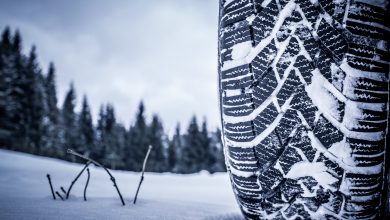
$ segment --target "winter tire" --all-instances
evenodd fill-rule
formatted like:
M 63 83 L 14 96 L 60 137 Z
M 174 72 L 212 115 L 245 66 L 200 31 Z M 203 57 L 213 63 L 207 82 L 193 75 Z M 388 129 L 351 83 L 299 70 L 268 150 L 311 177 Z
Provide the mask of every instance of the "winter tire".
M 387 190 L 386 137 L 388 124 L 389 94 L 389 33 L 387 0 L 221 0 L 218 32 L 220 105 L 226 163 L 235 195 L 240 208 L 247 219 L 385 219 L 387 211 Z

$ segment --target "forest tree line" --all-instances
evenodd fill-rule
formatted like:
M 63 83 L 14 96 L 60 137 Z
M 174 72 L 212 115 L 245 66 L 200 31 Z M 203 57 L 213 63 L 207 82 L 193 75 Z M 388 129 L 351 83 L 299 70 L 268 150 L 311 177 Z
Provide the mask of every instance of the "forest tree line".
M 77 162 L 79 160 L 66 153 L 66 149 L 71 148 L 80 153 L 99 161 L 109 168 L 135 171 L 139 171 L 149 145 L 153 146 L 148 162 L 147 171 L 160 172 L 191 173 L 207 170 L 212 173 L 226 171 L 219 129 L 209 132 L 206 119 L 199 125 L 195 115 L 191 120 L 185 133 L 181 133 L 180 124 L 176 126 L 175 134 L 169 138 L 163 127 L 163 123 L 157 114 L 153 115 L 150 121 L 145 118 L 145 106 L 141 100 L 133 123 L 127 128 L 116 119 L 114 106 L 110 104 L 101 105 L 96 123 L 94 124 L 87 96 L 83 96 L 80 112 L 75 111 L 77 97 L 73 84 L 71 84 L 62 103 L 58 105 L 54 63 L 50 63 L 47 71 L 43 71 L 38 62 L 35 46 L 32 47 L 28 55 L 22 53 L 22 40 L 20 34 L 17 30 L 12 34 L 10 28 L 6 27 L 2 33 L 0 47 L 0 148 L 57 158 Z

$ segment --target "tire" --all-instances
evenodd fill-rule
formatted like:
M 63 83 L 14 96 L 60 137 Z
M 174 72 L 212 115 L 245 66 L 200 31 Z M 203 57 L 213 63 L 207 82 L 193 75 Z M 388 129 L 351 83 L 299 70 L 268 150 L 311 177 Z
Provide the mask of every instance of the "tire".
M 389 26 L 385 20 L 388 15 L 387 1 L 361 0 L 357 1 L 349 0 L 221 0 L 218 38 L 220 103 L 225 157 L 233 190 L 240 208 L 247 219 L 374 219 L 386 217 L 387 190 L 386 138 L 388 122 L 389 96 L 389 53 L 388 46 Z

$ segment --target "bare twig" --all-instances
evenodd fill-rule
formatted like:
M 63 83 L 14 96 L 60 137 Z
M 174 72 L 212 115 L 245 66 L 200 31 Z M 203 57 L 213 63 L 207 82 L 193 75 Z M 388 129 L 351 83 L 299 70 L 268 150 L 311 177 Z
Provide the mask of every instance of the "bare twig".
M 134 204 L 136 204 L 137 197 L 140 189 L 140 187 L 144 179 L 144 174 L 146 165 L 150 152 L 152 148 L 152 147 L 150 144 L 147 152 L 145 156 L 144 162 L 143 163 L 142 172 L 139 184 L 137 188 L 137 189 L 133 203 Z
M 84 201 L 87 201 L 86 196 L 86 192 L 88 185 L 90 177 L 90 172 L 88 167 L 87 169 L 87 179 L 86 184 L 84 190 Z
M 102 167 L 107 173 L 110 177 L 110 179 L 113 183 L 114 186 L 119 196 L 123 206 L 125 205 L 125 203 L 117 185 L 116 182 L 115 178 L 112 175 L 107 168 L 102 165 L 96 161 L 87 157 L 76 152 L 71 149 L 69 149 L 68 148 L 67 153 L 77 156 L 86 160 L 89 161 L 97 166 Z
M 50 176 L 48 173 L 47 176 L 46 174 L 49 183 L 52 195 L 54 200 L 56 200 L 56 199 L 53 188 Z
M 57 190 L 56 192 L 57 196 L 58 196 L 62 199 L 60 200 L 64 200 L 64 199 Z
M 67 193 L 63 187 L 62 186 L 60 187 L 61 191 L 64 193 L 65 197 Z
M 91 161 L 87 161 L 87 162 L 83 168 L 78 174 L 75 179 L 71 182 L 71 185 L 70 185 L 66 194 L 66 199 L 68 199 L 70 194 L 70 192 L 74 184 L 78 179 L 84 171 L 91 163 Z

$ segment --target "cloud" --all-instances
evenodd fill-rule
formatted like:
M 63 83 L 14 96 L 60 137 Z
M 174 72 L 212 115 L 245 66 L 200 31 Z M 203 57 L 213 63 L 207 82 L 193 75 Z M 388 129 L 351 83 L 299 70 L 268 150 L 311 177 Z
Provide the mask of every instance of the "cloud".
M 217 90 L 217 1 L 156 0 L 152 1 L 74 1 L 23 1 L 16 3 L 12 1 L 0 1 L 0 29 L 8 25 L 14 28 L 19 28 L 27 47 L 33 43 L 37 45 L 39 58 L 46 68 L 48 62 L 53 60 L 56 65 L 60 100 L 61 102 L 70 82 L 74 81 L 80 102 L 82 94 L 86 94 L 92 106 L 95 119 L 100 103 L 111 102 L 116 108 L 117 117 L 127 125 L 133 120 L 139 101 L 144 99 L 149 117 L 154 112 L 159 114 L 168 128 L 172 129 L 178 121 L 186 125 L 193 113 L 200 117 L 206 116 L 212 128 L 219 125 L 219 116 Z

